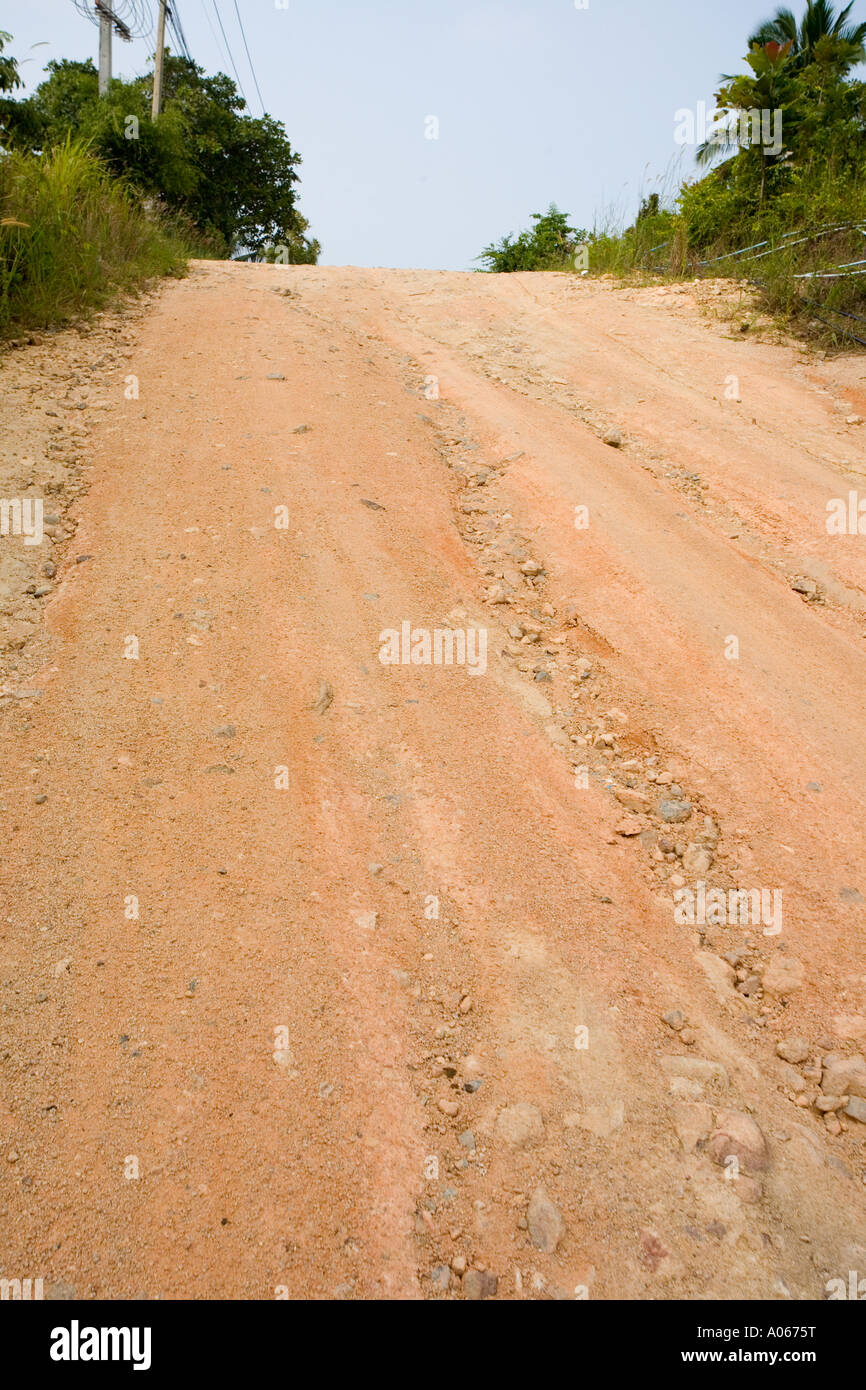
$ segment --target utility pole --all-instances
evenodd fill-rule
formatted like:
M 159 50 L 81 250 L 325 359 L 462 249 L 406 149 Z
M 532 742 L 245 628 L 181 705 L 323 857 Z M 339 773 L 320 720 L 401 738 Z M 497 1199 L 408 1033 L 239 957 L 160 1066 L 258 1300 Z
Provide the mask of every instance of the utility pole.
M 107 93 L 111 78 L 112 60 L 112 19 L 110 13 L 97 3 L 96 7 L 99 17 L 99 76 L 98 89 L 99 95 L 103 96 Z
M 167 0 L 159 0 L 159 12 L 158 16 L 152 102 L 152 120 L 156 121 L 160 113 L 162 101 L 165 27 Z
M 99 66 L 98 89 L 101 98 L 107 94 L 112 76 L 112 31 L 116 32 L 120 38 L 127 42 L 131 41 L 132 32 L 127 24 L 116 14 L 107 0 L 94 0 L 93 8 L 98 18 L 99 28 Z

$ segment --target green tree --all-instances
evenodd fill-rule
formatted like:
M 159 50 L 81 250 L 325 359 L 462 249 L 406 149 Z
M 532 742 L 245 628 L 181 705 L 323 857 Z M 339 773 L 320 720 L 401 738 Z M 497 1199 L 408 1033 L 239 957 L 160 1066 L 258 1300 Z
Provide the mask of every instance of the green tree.
M 808 0 L 806 10 L 799 24 L 790 9 L 781 6 L 772 18 L 762 23 L 749 40 L 749 47 L 771 44 L 782 46 L 789 44 L 795 69 L 799 70 L 816 60 L 816 51 L 823 40 L 832 39 L 839 60 L 845 63 L 847 69 L 866 58 L 866 23 L 857 24 L 849 22 L 854 0 L 837 13 L 828 0 Z
M 4 31 L 0 31 L 0 92 L 10 91 L 21 85 L 17 62 L 12 56 L 3 53 L 3 49 L 11 39 L 11 35 Z
M 519 233 L 517 237 L 505 236 L 499 242 L 488 245 L 477 259 L 485 263 L 487 270 L 498 272 L 509 272 L 527 270 L 562 270 L 570 265 L 577 247 L 586 237 L 586 232 L 569 226 L 569 214 L 560 211 L 552 202 L 546 214 L 531 214 L 535 226 Z
M 790 44 L 781 46 L 771 42 L 762 47 L 754 46 L 745 59 L 752 73 L 731 78 L 716 94 L 717 107 L 724 116 L 737 122 L 739 127 L 748 124 L 751 142 L 739 150 L 740 169 L 756 168 L 759 178 L 759 202 L 764 200 L 768 167 L 783 162 L 796 140 L 792 124 L 796 125 L 798 99 L 802 93 L 792 68 Z M 697 149 L 698 162 L 706 162 L 720 148 L 712 140 Z M 782 142 L 777 148 L 771 145 L 770 135 L 782 132 Z M 754 119 L 760 124 L 760 131 L 752 130 L 751 124 Z
M 283 125 L 269 116 L 251 118 L 233 81 L 223 74 L 208 76 L 192 61 L 166 53 L 163 113 L 155 123 L 150 118 L 152 78 L 148 76 L 129 82 L 114 80 L 104 98 L 98 96 L 98 75 L 92 62 L 54 61 L 48 65 L 49 76 L 27 101 L 9 101 L 4 111 L 10 143 L 35 152 L 60 145 L 70 133 L 85 140 L 113 174 L 183 215 L 231 251 L 263 252 L 269 245 L 286 246 L 289 261 L 316 261 L 320 245 L 307 235 L 308 225 L 295 204 L 300 156 L 292 149 Z

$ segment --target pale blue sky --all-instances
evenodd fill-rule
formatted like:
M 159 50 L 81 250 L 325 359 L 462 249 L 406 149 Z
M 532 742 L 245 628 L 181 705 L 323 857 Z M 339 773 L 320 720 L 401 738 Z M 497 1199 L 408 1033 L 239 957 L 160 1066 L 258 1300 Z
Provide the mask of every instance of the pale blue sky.
M 581 227 L 615 216 L 632 218 L 642 193 L 677 185 L 676 170 L 693 171 L 693 152 L 674 145 L 674 112 L 703 100 L 711 105 L 720 72 L 737 71 L 751 30 L 776 9 L 775 0 L 730 0 L 713 5 L 694 0 L 590 0 L 585 11 L 564 0 L 286 0 L 237 0 L 266 109 L 284 123 L 293 146 L 302 154 L 300 206 L 323 245 L 321 263 L 467 269 L 486 243 L 519 228 L 553 199 Z M 49 58 L 97 56 L 97 31 L 69 0 L 0 0 L 0 27 L 13 32 L 12 52 L 28 61 L 22 71 L 33 86 Z M 219 41 L 213 0 L 175 0 L 192 55 L 207 71 L 232 71 Z M 252 112 L 260 111 L 232 0 L 215 0 Z M 134 76 L 147 68 L 154 40 L 126 44 L 114 39 L 115 75 Z M 432 114 L 439 120 L 439 140 L 425 139 L 425 119 Z M 804 0 L 788 0 L 799 16 Z

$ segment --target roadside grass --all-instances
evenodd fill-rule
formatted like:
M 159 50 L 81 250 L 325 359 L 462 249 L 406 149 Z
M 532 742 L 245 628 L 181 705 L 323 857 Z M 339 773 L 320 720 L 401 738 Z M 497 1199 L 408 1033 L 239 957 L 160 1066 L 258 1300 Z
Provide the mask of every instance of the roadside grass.
M 675 204 L 626 228 L 597 227 L 589 239 L 589 273 L 655 282 L 717 276 L 742 281 L 756 294 L 756 304 L 783 327 L 828 346 L 852 347 L 851 334 L 866 341 L 866 265 L 851 264 L 866 260 L 866 184 L 859 180 L 841 181 L 830 172 L 814 171 L 795 177 L 763 207 L 746 207 L 720 176 L 682 187 Z
M 215 254 L 193 227 L 142 205 L 140 199 L 110 175 L 83 144 L 70 141 L 39 156 L 0 150 L 0 336 L 8 336 L 18 330 L 58 326 L 105 306 L 119 294 L 135 292 L 153 277 L 185 274 L 187 256 Z

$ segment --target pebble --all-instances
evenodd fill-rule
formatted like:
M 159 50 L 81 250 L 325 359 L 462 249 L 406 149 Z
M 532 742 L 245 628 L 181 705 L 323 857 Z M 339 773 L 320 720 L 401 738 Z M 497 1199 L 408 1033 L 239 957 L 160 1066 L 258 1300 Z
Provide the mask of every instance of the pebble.
M 687 874 L 700 878 L 708 873 L 713 863 L 713 855 L 706 847 L 689 843 L 682 857 L 683 868 Z
M 35 804 L 44 804 L 47 800 L 47 795 L 43 793 L 35 796 Z
M 445 1115 L 451 1117 L 456 1117 L 459 1112 L 459 1106 L 458 1102 L 445 1099 L 437 1101 L 437 1108 Z
M 526 1149 L 544 1140 L 544 1126 L 540 1110 L 532 1104 L 521 1102 L 503 1109 L 499 1114 L 496 1121 L 496 1135 L 501 1142 L 514 1149 Z
M 318 714 L 323 715 L 332 703 L 334 696 L 334 692 L 332 687 L 329 682 L 321 679 L 316 697 L 311 706 L 312 710 Z
M 830 1054 L 825 1059 L 825 1068 L 820 1086 L 825 1094 L 844 1095 L 866 1099 L 866 1060 L 859 1054 L 848 1057 L 837 1054 Z
M 844 1111 L 845 1115 L 861 1123 L 866 1124 L 866 1101 L 856 1096 L 851 1096 Z
M 815 1105 L 818 1110 L 823 1113 L 835 1112 L 844 1106 L 848 1100 L 848 1096 L 820 1095 L 815 1099 Z
M 713 1119 L 710 1107 L 703 1103 L 693 1103 L 684 1101 L 674 1103 L 672 1114 L 674 1128 L 685 1152 L 693 1153 L 699 1144 L 703 1144 L 711 1132 Z
M 603 435 L 603 442 L 609 446 L 615 448 L 620 448 L 623 442 L 621 433 L 616 430 L 612 430 Z
M 457 1275 L 461 1277 L 465 1274 L 467 1267 L 467 1260 L 464 1254 L 459 1254 L 454 1256 L 451 1262 L 451 1268 Z
M 761 987 L 761 978 L 756 974 L 746 974 L 744 979 L 737 986 L 737 992 L 746 997 L 750 997 L 755 994 Z
M 487 1271 L 474 1269 L 467 1272 L 463 1282 L 464 1295 L 467 1300 L 475 1301 L 495 1296 L 498 1288 L 498 1278 Z
M 663 1015 L 662 1021 L 666 1023 L 671 1029 L 677 1032 L 681 1031 L 685 1022 L 684 1014 L 679 1010 L 675 1009 Z
M 667 823 L 680 823 L 688 820 L 692 813 L 692 805 L 686 801 L 662 800 L 659 805 L 658 813 L 661 819 Z
M 711 952 L 699 950 L 696 954 L 696 959 L 711 985 L 718 991 L 724 992 L 733 986 L 736 978 L 734 970 L 727 961 Z
M 549 1197 L 542 1186 L 538 1186 L 534 1191 L 527 1210 L 527 1221 L 530 1237 L 536 1248 L 546 1253 L 553 1253 L 566 1232 L 566 1227 L 562 1214 Z
M 762 984 L 765 992 L 778 996 L 784 996 L 792 993 L 801 988 L 805 977 L 805 967 L 797 957 L 777 953 L 771 960 L 762 975 Z
M 807 1088 L 807 1083 L 794 1066 L 782 1061 L 779 1066 L 779 1070 L 783 1083 L 796 1095 L 801 1095 Z
M 439 1265 L 432 1270 L 430 1276 L 431 1283 L 437 1292 L 447 1292 L 451 1281 L 451 1271 L 447 1265 Z
M 705 1058 L 679 1055 L 671 1055 L 660 1058 L 661 1069 L 669 1076 L 695 1081 L 705 1084 L 717 1081 L 726 1087 L 729 1083 L 728 1074 L 722 1064 Z
M 634 816 L 626 816 L 615 826 L 615 833 L 625 838 L 632 838 L 638 836 L 645 828 L 645 821 Z
M 776 1046 L 776 1054 L 785 1061 L 795 1065 L 808 1060 L 810 1050 L 809 1045 L 805 1038 L 798 1035 L 779 1040 Z
M 650 799 L 636 790 L 626 788 L 614 787 L 614 796 L 626 809 L 637 814 L 647 812 L 650 808 Z

